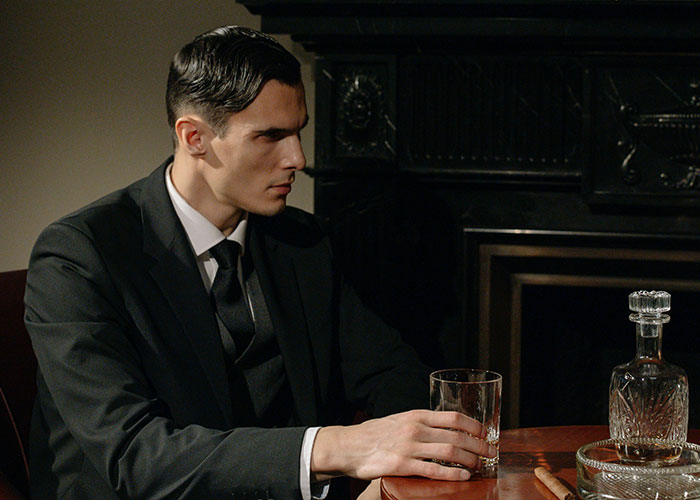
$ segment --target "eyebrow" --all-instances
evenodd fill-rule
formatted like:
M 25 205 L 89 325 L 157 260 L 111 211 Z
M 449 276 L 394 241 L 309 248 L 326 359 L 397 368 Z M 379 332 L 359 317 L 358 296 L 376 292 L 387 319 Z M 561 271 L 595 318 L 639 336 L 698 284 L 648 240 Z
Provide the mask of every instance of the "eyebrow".
M 277 128 L 273 127 L 267 129 L 255 131 L 256 134 L 270 135 L 277 134 L 286 134 L 295 133 L 298 131 L 295 129 L 281 128 Z M 298 130 L 300 130 L 306 127 L 309 121 L 309 117 L 307 114 L 301 126 Z

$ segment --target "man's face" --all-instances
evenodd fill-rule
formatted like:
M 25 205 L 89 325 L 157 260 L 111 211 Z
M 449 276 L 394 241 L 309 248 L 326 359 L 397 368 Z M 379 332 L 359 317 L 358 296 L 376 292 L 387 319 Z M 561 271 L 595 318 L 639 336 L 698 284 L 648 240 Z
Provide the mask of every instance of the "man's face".
M 284 209 L 296 171 L 304 168 L 306 160 L 301 147 L 299 132 L 308 122 L 303 85 L 289 86 L 272 79 L 265 84 L 259 95 L 248 107 L 230 117 L 224 137 L 215 137 L 211 142 L 209 163 L 213 168 L 208 169 L 207 184 L 219 203 L 260 215 L 276 215 Z

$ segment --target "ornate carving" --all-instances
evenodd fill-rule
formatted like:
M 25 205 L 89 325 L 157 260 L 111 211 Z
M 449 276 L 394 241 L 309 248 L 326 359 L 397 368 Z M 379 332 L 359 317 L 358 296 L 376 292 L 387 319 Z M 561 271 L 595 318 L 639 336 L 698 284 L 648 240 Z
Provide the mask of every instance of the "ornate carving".
M 341 74 L 337 88 L 336 101 L 336 152 L 338 156 L 357 157 L 374 157 L 390 159 L 395 156 L 390 131 L 394 127 L 388 114 L 385 93 L 386 78 L 378 68 L 353 66 L 345 69 Z
M 700 168 L 695 166 L 689 166 L 686 175 L 678 181 L 673 182 L 668 173 L 664 172 L 660 174 L 660 176 L 665 186 L 680 189 L 693 189 L 700 185 Z
M 372 121 L 376 118 L 377 108 L 381 105 L 382 93 L 382 89 L 373 78 L 363 75 L 355 74 L 353 79 L 347 78 L 343 81 L 344 90 L 341 94 L 341 101 L 343 105 L 341 116 L 351 130 L 361 133 L 367 131 Z
M 631 185 L 639 183 L 640 179 L 639 172 L 631 166 L 631 162 L 637 150 L 638 145 L 635 140 L 631 143 L 627 140 L 622 139 L 618 141 L 617 145 L 624 157 L 621 167 L 624 182 Z M 624 105 L 621 110 L 623 114 L 626 112 Z
M 622 122 L 632 139 L 628 152 L 623 160 L 621 168 L 625 182 L 632 184 L 639 182 L 639 174 L 632 164 L 632 160 L 638 149 L 639 144 L 643 143 L 656 153 L 671 161 L 688 167 L 687 174 L 676 181 L 668 171 L 661 172 L 659 177 L 664 186 L 680 190 L 694 189 L 700 185 L 700 83 L 696 80 L 689 83 L 693 94 L 689 103 L 682 107 L 662 112 L 650 113 L 639 112 L 634 104 L 621 105 Z M 617 144 L 624 147 L 625 141 L 621 141 Z

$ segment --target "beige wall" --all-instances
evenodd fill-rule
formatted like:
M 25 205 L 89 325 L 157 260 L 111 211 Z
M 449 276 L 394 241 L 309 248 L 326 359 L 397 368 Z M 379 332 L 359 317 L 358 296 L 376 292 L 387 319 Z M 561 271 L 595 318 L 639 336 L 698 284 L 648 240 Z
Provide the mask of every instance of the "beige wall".
M 181 0 L 142 0 L 60 1 L 21 0 L 0 2 L 0 121 L 0 271 L 26 268 L 31 248 L 40 231 L 53 220 L 109 192 L 148 174 L 172 152 L 164 108 L 164 92 L 169 62 L 175 52 L 197 34 L 219 25 L 236 24 L 259 28 L 260 19 L 232 0 L 211 0 L 192 2 Z M 302 61 L 311 124 L 302 134 L 308 164 L 313 165 L 313 104 L 312 57 L 287 37 L 278 37 Z M 292 204 L 311 211 L 313 207 L 313 183 L 309 176 L 301 174 L 288 201 Z

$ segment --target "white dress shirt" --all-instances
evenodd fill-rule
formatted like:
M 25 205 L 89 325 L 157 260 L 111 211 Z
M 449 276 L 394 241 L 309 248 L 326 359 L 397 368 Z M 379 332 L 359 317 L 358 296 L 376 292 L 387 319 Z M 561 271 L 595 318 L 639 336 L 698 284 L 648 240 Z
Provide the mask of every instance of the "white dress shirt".
M 209 249 L 227 238 L 219 229 L 190 205 L 178 192 L 172 182 L 170 175 L 172 164 L 166 169 L 166 187 L 176 213 L 184 228 L 195 255 L 198 267 L 207 291 L 210 291 L 218 268 L 217 261 L 209 254 Z M 328 493 L 329 482 L 315 483 L 312 495 L 310 478 L 311 474 L 310 465 L 312 448 L 317 433 L 320 427 L 312 427 L 307 429 L 304 435 L 300 459 L 300 475 L 299 482 L 303 500 L 324 499 Z M 242 279 L 240 260 L 245 251 L 245 239 L 247 228 L 247 212 L 232 233 L 227 237 L 231 240 L 237 242 L 241 247 L 238 266 L 239 280 L 254 321 L 255 315 Z

